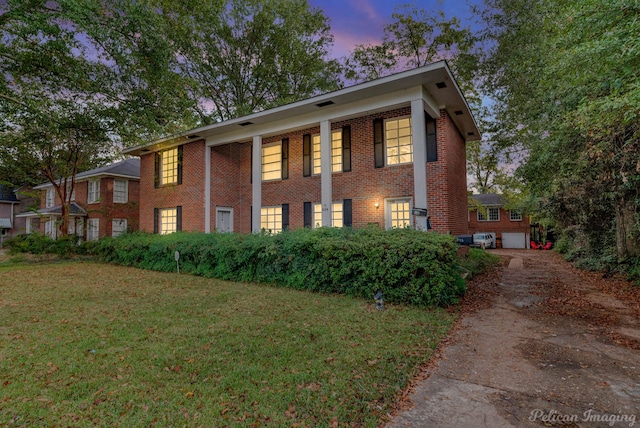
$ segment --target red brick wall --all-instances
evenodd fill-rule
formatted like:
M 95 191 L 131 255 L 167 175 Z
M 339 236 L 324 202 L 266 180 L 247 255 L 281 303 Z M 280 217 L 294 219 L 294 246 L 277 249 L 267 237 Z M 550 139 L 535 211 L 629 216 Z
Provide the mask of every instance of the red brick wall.
M 410 115 L 410 107 L 344 121 L 331 123 L 332 130 L 338 130 L 347 125 L 351 125 L 351 172 L 332 173 L 332 201 L 352 199 L 352 215 L 354 227 L 361 227 L 371 223 L 384 227 L 384 199 L 392 197 L 413 196 L 413 165 L 386 166 L 382 168 L 374 168 L 373 120 L 379 118 L 390 118 Z M 320 132 L 319 126 L 308 129 L 263 139 L 263 144 L 281 141 L 284 138 L 289 138 L 289 179 L 263 183 L 262 192 L 262 206 L 269 206 L 289 203 L 291 229 L 304 226 L 304 202 L 321 203 L 321 179 L 319 175 L 307 177 L 303 177 L 302 139 L 304 134 L 316 134 Z M 380 203 L 378 209 L 373 206 L 376 202 Z
M 215 230 L 216 224 L 216 207 L 233 207 L 234 223 L 234 231 L 248 233 L 251 229 L 250 221 L 251 217 L 252 194 L 251 175 L 251 153 L 252 145 L 248 143 L 234 143 L 225 145 L 212 147 L 211 152 L 211 219 L 210 230 Z
M 154 226 L 154 208 L 170 208 L 182 205 L 182 231 L 204 231 L 204 184 L 205 172 L 204 163 L 205 149 L 204 140 L 184 144 L 183 149 L 182 185 L 166 185 L 158 188 L 154 188 L 154 173 L 155 165 L 153 153 L 141 156 L 141 174 L 142 180 L 140 190 L 140 230 L 153 232 Z
M 528 216 L 524 215 L 522 217 L 522 221 L 510 221 L 510 211 L 500 208 L 500 221 L 483 221 L 479 222 L 477 219 L 477 211 L 475 210 L 470 211 L 468 216 L 469 222 L 469 234 L 480 232 L 492 232 L 496 233 L 496 238 L 502 238 L 502 233 L 509 232 L 513 232 L 530 233 L 530 221 Z
M 339 129 L 350 124 L 352 147 L 351 155 L 352 171 L 332 174 L 332 197 L 334 201 L 352 199 L 353 227 L 361 227 L 371 223 L 385 227 L 385 198 L 414 197 L 413 164 L 374 168 L 373 119 L 410 116 L 410 106 L 390 111 L 339 122 L 332 123 L 332 129 Z M 464 142 L 444 110 L 437 121 L 438 149 L 438 161 L 427 164 L 428 203 L 434 229 L 440 232 L 462 234 L 467 232 L 466 163 Z M 153 209 L 183 205 L 183 230 L 204 230 L 204 158 L 204 140 L 183 145 L 183 185 L 153 189 L 154 154 L 141 156 L 142 198 L 140 205 L 140 229 L 153 231 Z M 211 150 L 211 231 L 216 227 L 216 207 L 230 207 L 234 209 L 234 231 L 248 233 L 251 229 L 252 184 L 251 179 L 251 142 L 215 146 Z M 289 179 L 262 183 L 262 206 L 273 206 L 289 203 L 290 228 L 303 227 L 304 202 L 321 202 L 321 189 L 320 176 L 303 177 L 302 135 L 319 133 L 318 126 L 262 139 L 264 144 L 279 142 L 284 138 L 289 138 Z
M 465 142 L 445 110 L 440 110 L 441 117 L 436 120 L 436 127 L 438 158 L 436 162 L 427 162 L 427 196 L 429 213 L 433 230 L 442 233 L 450 233 L 455 235 L 466 234 L 468 229 L 467 214 L 466 152 Z

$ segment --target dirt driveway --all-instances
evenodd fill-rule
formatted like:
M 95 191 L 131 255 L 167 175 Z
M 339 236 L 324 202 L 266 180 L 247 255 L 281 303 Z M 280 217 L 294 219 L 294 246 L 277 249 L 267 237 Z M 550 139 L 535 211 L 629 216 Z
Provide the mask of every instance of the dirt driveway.
M 408 397 L 411 407 L 395 416 L 386 427 L 509 427 L 513 426 L 618 427 L 640 426 L 640 290 L 621 280 L 605 279 L 599 274 L 583 273 L 574 269 L 554 252 L 529 250 L 494 250 L 505 259 L 504 267 L 494 274 L 472 284 L 469 298 L 478 309 L 466 311 L 452 337 L 441 350 L 439 359 L 425 371 L 425 380 L 419 382 Z

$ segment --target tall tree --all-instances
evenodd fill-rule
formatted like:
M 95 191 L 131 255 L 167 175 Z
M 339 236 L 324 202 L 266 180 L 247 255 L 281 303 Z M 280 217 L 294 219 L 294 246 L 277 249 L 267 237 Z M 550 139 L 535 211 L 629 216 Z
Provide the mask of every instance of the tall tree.
M 616 0 L 605 2 L 594 0 L 486 0 L 487 8 L 485 13 L 489 38 L 496 44 L 485 62 L 484 80 L 487 90 L 495 94 L 502 132 L 528 151 L 528 157 L 520 172 L 530 186 L 533 193 L 545 202 L 546 211 L 563 227 L 581 231 L 593 252 L 612 250 L 620 260 L 640 255 L 640 167 L 637 154 L 640 150 L 640 69 L 636 60 L 640 55 L 640 44 L 637 36 L 640 32 L 640 6 L 635 2 Z
M 326 17 L 321 10 L 310 7 L 306 0 L 227 0 L 219 7 L 199 7 L 197 16 L 186 15 L 181 11 L 167 15 L 174 23 L 179 35 L 180 68 L 194 83 L 192 95 L 203 102 L 201 117 L 204 122 L 220 121 L 303 99 L 319 93 L 337 89 L 340 85 L 337 62 L 328 58 L 329 48 L 333 40 Z
M 476 46 L 476 40 L 470 29 L 462 27 L 458 18 L 447 19 L 442 11 L 431 13 L 414 5 L 403 5 L 396 8 L 391 17 L 391 22 L 383 27 L 384 35 L 381 44 L 370 44 L 358 45 L 345 61 L 346 77 L 357 82 L 379 77 L 406 69 L 419 67 L 441 60 L 448 60 L 464 90 L 472 90 L 472 79 L 475 60 L 474 50 Z
M 121 0 L 104 3 L 97 0 L 48 2 L 36 0 L 8 0 L 1 6 L 0 25 L 0 170 L 6 174 L 5 179 L 19 179 L 33 183 L 45 180 L 51 182 L 62 201 L 62 221 L 59 227 L 62 234 L 67 232 L 69 199 L 75 183 L 72 178 L 68 192 L 66 179 L 83 169 L 95 166 L 114 156 L 120 145 L 136 143 L 141 138 L 170 132 L 183 124 L 189 116 L 181 100 L 185 99 L 168 64 L 175 63 L 168 40 L 162 37 L 169 31 L 162 31 L 156 10 L 148 5 Z

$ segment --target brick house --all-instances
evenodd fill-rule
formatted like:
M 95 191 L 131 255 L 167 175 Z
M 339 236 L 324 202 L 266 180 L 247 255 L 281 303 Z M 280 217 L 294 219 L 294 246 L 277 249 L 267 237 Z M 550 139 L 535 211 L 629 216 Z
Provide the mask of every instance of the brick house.
M 363 226 L 427 228 L 427 213 L 434 231 L 457 234 L 468 232 L 465 141 L 480 139 L 479 132 L 468 106 L 447 64 L 441 62 L 261 112 L 195 129 L 176 136 L 129 149 L 124 152 L 141 158 L 140 230 L 168 233 L 178 230 L 236 232 L 279 231 L 285 228 L 328 226 Z
M 140 190 L 140 160 L 133 158 L 77 174 L 75 178 L 75 188 L 71 196 L 69 229 L 68 233 L 78 235 L 81 239 L 94 240 L 106 236 L 116 236 L 125 231 L 138 230 Z M 26 219 L 26 233 L 40 232 L 54 238 L 59 234 L 58 227 L 61 215 L 61 200 L 50 182 L 33 187 L 41 192 L 40 209 L 18 215 Z
M 30 194 L 31 188 L 27 186 L 17 189 L 12 186 L 5 184 L 0 184 L 0 248 L 6 238 L 25 232 L 26 222 L 24 218 L 19 217 L 20 214 L 32 208 L 36 204 L 36 199 Z
M 481 232 L 495 233 L 498 247 L 507 248 L 528 248 L 530 232 L 530 218 L 517 210 L 510 210 L 505 208 L 506 203 L 502 196 L 498 194 L 474 194 L 469 197 L 469 234 Z

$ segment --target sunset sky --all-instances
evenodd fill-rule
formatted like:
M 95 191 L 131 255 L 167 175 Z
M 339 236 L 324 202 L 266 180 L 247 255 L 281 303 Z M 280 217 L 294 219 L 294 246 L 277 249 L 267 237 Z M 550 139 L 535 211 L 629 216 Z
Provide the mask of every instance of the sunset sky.
M 330 25 L 334 36 L 333 57 L 347 56 L 356 44 L 377 43 L 381 40 L 384 26 L 391 21 L 391 15 L 398 5 L 413 4 L 425 10 L 435 12 L 439 10 L 444 11 L 447 17 L 457 16 L 462 22 L 464 26 L 470 26 L 474 23 L 471 11 L 471 4 L 481 4 L 482 0 L 419 0 L 415 1 L 407 0 L 309 0 L 310 4 L 323 10 L 330 19 Z

